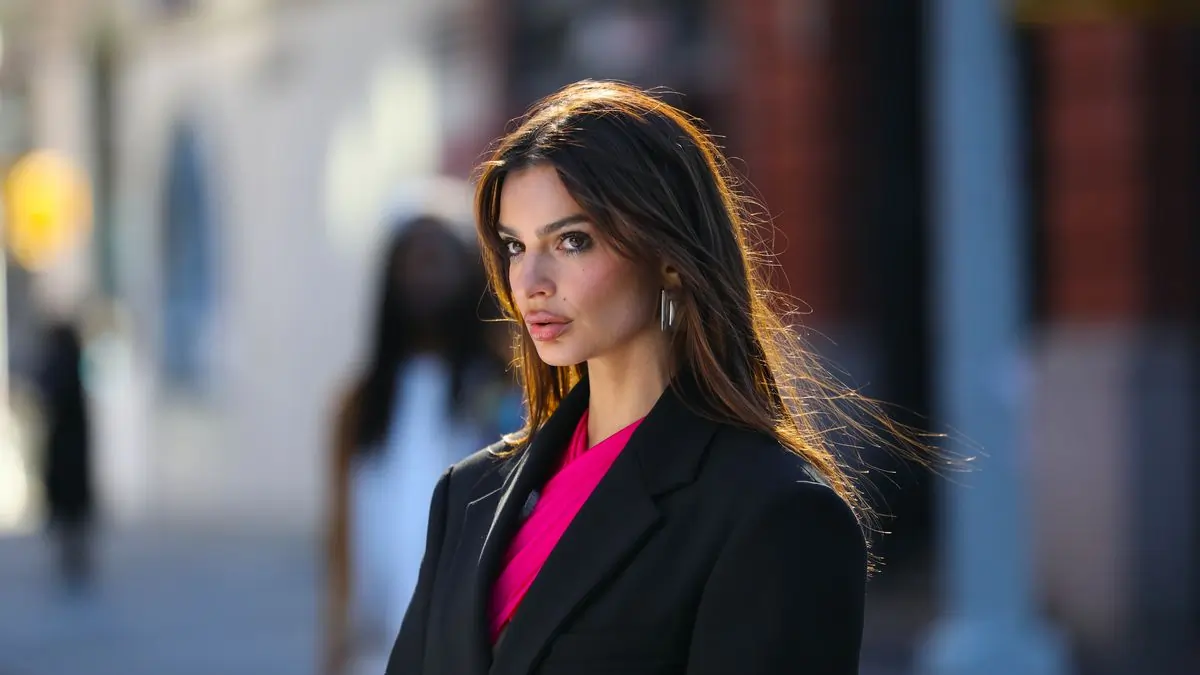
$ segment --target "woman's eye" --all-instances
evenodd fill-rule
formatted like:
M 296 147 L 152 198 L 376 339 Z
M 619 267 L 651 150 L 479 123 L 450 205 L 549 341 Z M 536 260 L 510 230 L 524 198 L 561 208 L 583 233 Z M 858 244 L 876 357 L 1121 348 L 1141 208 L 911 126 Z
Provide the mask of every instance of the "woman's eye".
M 504 248 L 508 256 L 511 257 L 518 255 L 523 251 L 522 245 L 518 242 L 514 240 L 505 240 L 503 243 Z
M 590 244 L 590 239 L 587 234 L 576 232 L 572 232 L 563 235 L 560 240 L 564 249 L 570 253 L 578 253 L 587 249 Z

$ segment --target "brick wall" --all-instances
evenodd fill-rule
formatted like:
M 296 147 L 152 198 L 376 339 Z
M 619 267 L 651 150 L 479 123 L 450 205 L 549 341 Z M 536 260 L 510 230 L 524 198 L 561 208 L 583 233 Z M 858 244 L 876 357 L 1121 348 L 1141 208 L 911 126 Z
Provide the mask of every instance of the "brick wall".
M 842 169 L 837 128 L 837 72 L 833 52 L 839 20 L 832 3 L 821 0 L 739 0 L 722 3 L 717 11 L 729 27 L 735 77 L 731 87 L 730 152 L 745 161 L 742 167 L 762 198 L 777 227 L 774 243 L 786 281 L 776 279 L 777 286 L 806 302 L 815 313 L 804 321 L 818 323 L 839 318 L 846 304 L 849 275 L 845 273 L 837 227 L 839 173 Z
M 1145 28 L 1132 24 L 1098 24 L 1058 25 L 1041 31 L 1041 56 L 1044 129 L 1039 130 L 1045 164 L 1043 217 L 1047 236 L 1048 301 L 1050 320 L 1092 322 L 1179 321 L 1196 311 L 1196 217 L 1199 212 L 1194 186 L 1200 172 L 1194 122 L 1196 109 L 1195 60 L 1188 49 L 1189 33 L 1180 27 Z
M 1147 279 L 1144 227 L 1147 184 L 1144 161 L 1143 50 L 1138 28 L 1132 26 L 1098 24 L 1055 26 L 1043 34 L 1044 111 L 1045 202 L 1043 215 L 1047 234 L 1047 253 L 1049 310 L 1052 320 L 1083 321 L 1118 320 L 1140 316 L 1145 310 Z

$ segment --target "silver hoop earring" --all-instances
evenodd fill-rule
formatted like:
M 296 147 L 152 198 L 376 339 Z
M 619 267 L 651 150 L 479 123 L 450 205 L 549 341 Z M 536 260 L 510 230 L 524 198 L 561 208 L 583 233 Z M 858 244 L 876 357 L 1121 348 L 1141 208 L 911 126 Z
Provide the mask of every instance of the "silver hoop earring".
M 675 318 L 676 304 L 674 299 L 670 298 L 666 290 L 662 288 L 660 296 L 660 327 L 663 332 L 669 332 L 674 328 L 675 322 Z

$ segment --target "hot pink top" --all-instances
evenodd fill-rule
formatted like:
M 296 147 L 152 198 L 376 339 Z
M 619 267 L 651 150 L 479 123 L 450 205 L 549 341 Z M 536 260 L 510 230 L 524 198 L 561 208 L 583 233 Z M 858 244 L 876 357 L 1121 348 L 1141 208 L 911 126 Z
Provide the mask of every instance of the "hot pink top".
M 587 445 L 587 427 L 588 415 L 585 410 L 576 428 L 556 474 L 547 482 L 530 515 L 517 532 L 505 556 L 502 569 L 493 588 L 490 623 L 493 643 L 507 624 L 553 549 L 577 513 L 623 449 L 642 420 L 636 421 L 589 449 Z

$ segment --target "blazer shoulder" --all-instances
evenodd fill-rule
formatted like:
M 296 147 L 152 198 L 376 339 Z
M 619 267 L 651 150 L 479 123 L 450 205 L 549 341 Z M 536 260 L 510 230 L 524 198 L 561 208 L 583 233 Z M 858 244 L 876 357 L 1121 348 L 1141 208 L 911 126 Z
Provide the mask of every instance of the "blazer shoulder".
M 471 476 L 487 471 L 505 459 L 501 454 L 508 444 L 501 440 L 482 448 L 456 463 L 451 468 L 452 475 L 459 476 Z
M 814 466 L 767 434 L 733 427 L 721 427 L 714 440 L 703 472 L 709 475 L 709 493 L 728 515 L 743 522 L 788 522 L 789 531 L 796 532 L 796 523 L 804 523 L 807 531 L 823 537 L 833 533 L 855 543 L 854 550 L 864 544 L 868 535 L 860 521 L 860 513 L 834 489 L 830 482 Z
M 787 490 L 789 485 L 812 484 L 833 490 L 828 480 L 807 461 L 766 433 L 722 424 L 713 440 L 705 469 L 719 476 L 740 492 L 744 490 L 753 490 L 760 493 L 774 493 L 778 490 Z
M 455 496 L 461 495 L 464 500 L 469 500 L 481 483 L 492 481 L 498 486 L 508 472 L 516 456 L 501 454 L 508 446 L 505 441 L 500 440 L 477 451 L 451 466 L 447 471 L 452 495 L 451 500 L 455 502 Z

